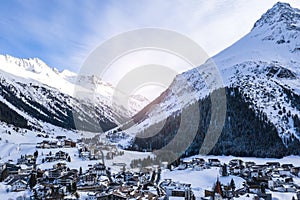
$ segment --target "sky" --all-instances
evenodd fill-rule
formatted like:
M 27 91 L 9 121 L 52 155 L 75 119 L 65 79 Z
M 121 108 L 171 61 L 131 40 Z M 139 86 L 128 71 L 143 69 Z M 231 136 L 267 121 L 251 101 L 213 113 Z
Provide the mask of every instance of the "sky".
M 0 8 L 0 54 L 8 54 L 16 57 L 25 58 L 38 57 L 52 67 L 58 68 L 59 70 L 68 69 L 74 72 L 78 72 L 84 61 L 96 47 L 113 36 L 130 30 L 147 27 L 154 27 L 174 30 L 187 36 L 197 42 L 211 57 L 232 44 L 250 31 L 257 19 L 277 2 L 277 0 L 198 0 L 102 0 L 63 0 L 49 0 L 45 1 L 35 0 L 11 0 L 9 1 L 1 1 Z M 300 0 L 285 0 L 294 7 L 300 8 Z

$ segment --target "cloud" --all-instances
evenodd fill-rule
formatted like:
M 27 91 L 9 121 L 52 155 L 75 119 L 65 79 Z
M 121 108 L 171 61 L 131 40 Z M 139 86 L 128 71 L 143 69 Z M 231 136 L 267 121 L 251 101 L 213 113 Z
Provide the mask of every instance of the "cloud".
M 232 44 L 250 31 L 254 24 L 266 10 L 270 8 L 277 2 L 276 0 L 264 1 L 257 0 L 249 1 L 243 0 L 235 1 L 231 0 L 195 1 L 142 1 L 138 3 L 128 0 L 125 4 L 120 1 L 114 1 L 106 6 L 102 13 L 98 15 L 94 15 L 95 11 L 91 10 L 90 16 L 100 18 L 100 21 L 91 20 L 91 18 L 87 18 L 90 27 L 93 27 L 93 31 L 85 36 L 82 43 L 86 45 L 86 49 L 82 51 L 78 57 L 86 56 L 95 48 L 105 40 L 117 34 L 133 29 L 147 27 L 155 27 L 171 29 L 187 35 L 194 40 L 207 51 L 211 57 Z M 293 7 L 300 7 L 300 2 L 290 1 Z
M 68 68 L 74 71 L 78 71 L 80 67 L 91 51 L 104 41 L 117 34 L 126 31 L 138 28 L 149 27 L 157 27 L 171 29 L 187 35 L 198 43 L 212 56 L 230 45 L 250 31 L 255 21 L 268 9 L 277 2 L 274 0 L 265 1 L 257 0 L 250 1 L 244 0 L 216 0 L 208 1 L 202 0 L 198 1 L 168 0 L 164 1 L 156 0 L 149 0 L 137 1 L 131 0 L 123 1 L 119 0 L 109 1 L 98 1 L 94 0 L 86 1 L 81 0 L 69 1 L 61 1 L 55 0 L 47 1 L 29 0 L 27 1 L 9 1 L 2 3 L 0 10 L 0 28 L 1 34 L 0 39 L 1 53 L 6 53 L 21 57 L 40 57 L 52 66 L 60 69 Z M 295 0 L 288 1 L 295 7 L 300 7 L 300 2 Z

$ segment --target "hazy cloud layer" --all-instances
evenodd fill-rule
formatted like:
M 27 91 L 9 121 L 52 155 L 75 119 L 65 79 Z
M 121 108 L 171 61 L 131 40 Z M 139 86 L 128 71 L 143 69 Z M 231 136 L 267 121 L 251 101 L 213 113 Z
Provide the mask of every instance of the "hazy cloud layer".
M 86 1 L 82 0 L 66 1 L 53 0 L 47 1 L 32 0 L 22 1 L 13 0 L 9 1 L 1 2 L 0 11 L 0 54 L 9 54 L 19 57 L 38 57 L 42 59 L 52 66 L 61 69 L 67 68 L 73 71 L 78 71 L 81 65 L 90 52 L 105 40 L 113 36 L 122 32 L 134 29 L 146 27 L 159 27 L 174 30 L 184 34 L 190 37 L 202 46 L 207 53 L 212 56 L 230 45 L 250 31 L 255 21 L 268 9 L 278 1 L 270 0 L 266 1 L 256 0 L 249 1 L 245 0 L 216 0 L 208 1 L 202 0 L 192 1 L 168 0 L 164 1 L 158 0 L 144 0 L 140 1 L 132 0 L 99 1 L 93 0 Z M 289 3 L 295 7 L 300 7 L 300 2 L 295 0 L 290 0 Z

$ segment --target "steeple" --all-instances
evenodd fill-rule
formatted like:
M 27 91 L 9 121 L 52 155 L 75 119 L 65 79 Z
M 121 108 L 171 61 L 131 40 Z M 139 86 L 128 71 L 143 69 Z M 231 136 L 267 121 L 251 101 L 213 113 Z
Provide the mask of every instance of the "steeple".
M 220 181 L 219 182 L 219 177 L 218 175 L 217 179 L 214 191 L 216 195 L 217 194 L 218 194 L 222 197 L 223 197 L 223 193 Z

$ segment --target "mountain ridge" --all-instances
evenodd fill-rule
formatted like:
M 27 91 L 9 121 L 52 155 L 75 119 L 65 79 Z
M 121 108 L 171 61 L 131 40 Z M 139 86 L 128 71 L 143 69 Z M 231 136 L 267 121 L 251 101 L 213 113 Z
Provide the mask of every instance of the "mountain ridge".
M 139 145 L 134 142 L 138 139 L 138 135 L 146 131 L 151 126 L 165 120 L 170 117 L 175 117 L 184 108 L 207 97 L 212 92 L 207 85 L 205 79 L 214 80 L 214 72 L 211 68 L 213 62 L 217 67 L 223 79 L 223 87 L 238 88 L 247 100 L 249 109 L 253 109 L 255 113 L 262 113 L 265 117 L 265 123 L 272 123 L 277 130 L 273 133 L 278 135 L 281 139 L 284 146 L 288 149 L 290 143 L 296 140 L 299 141 L 299 129 L 295 126 L 296 122 L 300 115 L 300 110 L 296 105 L 299 101 L 299 96 L 300 86 L 299 82 L 300 76 L 300 55 L 298 51 L 294 51 L 298 45 L 300 29 L 296 28 L 290 28 L 289 24 L 295 24 L 300 23 L 299 10 L 293 8 L 288 4 L 279 2 L 266 12 L 255 24 L 251 32 L 246 35 L 238 41 L 209 60 L 203 65 L 178 75 L 170 86 L 164 93 L 148 106 L 136 115 L 137 117 L 135 123 L 121 131 L 123 135 L 127 134 L 126 142 L 119 142 L 125 147 L 131 148 Z M 270 13 L 274 13 L 275 23 L 267 23 L 261 24 Z M 266 39 L 270 34 L 273 38 Z M 282 13 L 274 12 L 279 9 Z M 263 152 L 260 156 L 267 156 Z M 176 96 L 181 97 L 176 100 Z M 281 41 L 283 37 L 285 42 Z M 156 109 L 152 108 L 156 105 Z
M 0 101 L 3 105 L 1 111 L 9 113 L 5 115 L 10 119 L 22 119 L 26 120 L 26 127 L 32 129 L 42 130 L 44 126 L 53 125 L 67 129 L 76 129 L 95 132 L 102 132 L 115 127 L 123 121 L 127 119 L 145 104 L 148 100 L 140 96 L 130 97 L 131 102 L 127 110 L 118 105 L 113 104 L 110 99 L 114 92 L 115 88 L 94 75 L 78 75 L 67 70 L 59 72 L 56 68 L 51 68 L 44 62 L 38 58 L 22 59 L 7 55 L 0 55 Z M 88 99 L 84 96 L 80 96 L 76 93 L 75 89 L 79 88 L 93 95 Z M 13 120 L 8 120 L 2 119 L 6 122 L 18 126 Z

